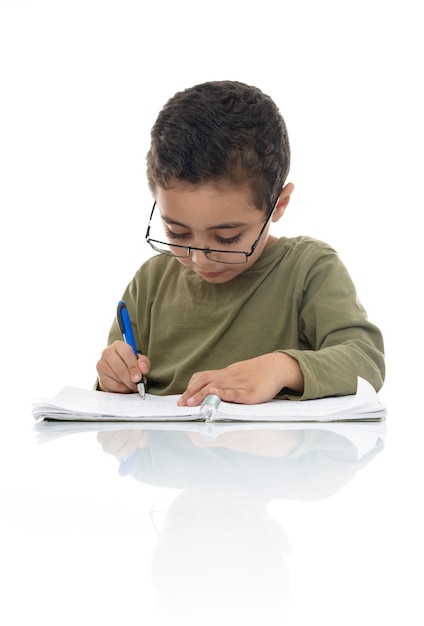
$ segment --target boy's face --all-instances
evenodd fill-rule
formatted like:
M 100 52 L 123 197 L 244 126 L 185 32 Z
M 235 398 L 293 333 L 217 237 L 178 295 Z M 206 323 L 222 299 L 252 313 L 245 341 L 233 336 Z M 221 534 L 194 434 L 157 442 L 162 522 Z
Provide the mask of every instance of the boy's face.
M 241 187 L 230 184 L 220 185 L 209 183 L 194 186 L 187 184 L 177 183 L 167 189 L 157 188 L 156 193 L 157 210 L 160 214 L 167 240 L 180 245 L 221 250 L 250 252 L 252 245 L 258 237 L 268 213 L 255 207 L 250 189 L 246 186 Z M 210 283 L 218 284 L 228 282 L 252 266 L 262 253 L 263 249 L 276 238 L 269 236 L 270 222 L 265 229 L 253 254 L 247 258 L 247 262 L 235 264 L 227 264 L 211 260 L 200 250 L 192 250 L 187 258 L 176 258 L 180 263 L 189 268 Z M 287 185 L 283 190 L 271 221 L 277 221 L 282 215 L 290 197 L 292 185 Z

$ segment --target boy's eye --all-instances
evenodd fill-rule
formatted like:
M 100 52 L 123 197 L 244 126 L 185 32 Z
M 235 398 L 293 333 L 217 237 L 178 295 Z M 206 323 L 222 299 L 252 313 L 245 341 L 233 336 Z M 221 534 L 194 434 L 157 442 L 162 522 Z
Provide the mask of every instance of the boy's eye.
M 239 243 L 241 238 L 241 234 L 240 233 L 230 238 L 224 238 L 217 235 L 216 234 L 216 239 L 219 244 L 226 245 L 230 245 L 234 244 Z
M 184 232 L 186 233 L 177 233 L 169 228 L 169 226 L 165 225 L 165 234 L 167 238 L 172 239 L 184 240 L 190 237 L 190 233 Z
M 169 227 L 166 223 L 164 226 L 165 234 L 168 239 L 176 240 L 185 241 L 192 239 L 192 234 L 189 232 L 176 232 Z M 233 245 L 239 243 L 241 239 L 241 232 L 231 237 L 223 237 L 217 234 L 213 235 L 217 245 L 225 246 L 228 245 Z

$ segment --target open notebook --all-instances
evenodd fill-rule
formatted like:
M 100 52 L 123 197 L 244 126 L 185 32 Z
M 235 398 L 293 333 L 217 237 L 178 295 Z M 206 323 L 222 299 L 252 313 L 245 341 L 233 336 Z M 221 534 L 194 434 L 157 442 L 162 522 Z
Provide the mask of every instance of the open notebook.
M 216 396 L 208 396 L 200 407 L 179 407 L 177 403 L 178 395 L 168 396 L 158 396 L 147 394 L 145 401 L 137 394 L 116 394 L 65 386 L 58 395 L 51 399 L 41 398 L 33 403 L 32 414 L 35 419 L 90 421 L 236 421 L 250 422 L 265 421 L 271 422 L 303 421 L 381 420 L 385 418 L 386 410 L 372 386 L 365 380 L 358 378 L 357 392 L 353 395 L 301 401 L 283 400 L 274 400 L 266 403 L 250 405 L 223 402 Z

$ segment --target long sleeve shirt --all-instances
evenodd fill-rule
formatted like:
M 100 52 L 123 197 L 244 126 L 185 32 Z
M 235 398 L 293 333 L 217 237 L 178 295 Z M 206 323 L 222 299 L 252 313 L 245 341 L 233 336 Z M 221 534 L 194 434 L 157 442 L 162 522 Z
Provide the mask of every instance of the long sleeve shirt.
M 218 284 L 209 283 L 173 258 L 162 255 L 152 257 L 141 266 L 123 294 L 133 326 L 137 347 L 152 361 L 148 377 L 148 392 L 160 395 L 182 393 L 194 372 L 223 368 L 235 362 L 277 351 L 285 352 L 298 361 L 304 377 L 304 391 L 300 395 L 283 388 L 278 397 L 307 399 L 356 393 L 358 375 L 369 381 L 378 392 L 384 381 L 384 350 L 381 331 L 368 320 L 366 312 L 358 299 L 355 287 L 338 254 L 326 243 L 307 237 L 286 238 L 282 237 L 266 247 L 256 262 L 229 282 Z M 109 333 L 108 344 L 123 338 L 115 321 Z

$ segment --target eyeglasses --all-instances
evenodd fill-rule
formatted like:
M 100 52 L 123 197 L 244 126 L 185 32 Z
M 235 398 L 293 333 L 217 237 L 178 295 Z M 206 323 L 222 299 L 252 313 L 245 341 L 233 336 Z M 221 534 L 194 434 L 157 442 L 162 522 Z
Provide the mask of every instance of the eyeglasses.
M 253 254 L 275 210 L 279 197 L 278 196 L 267 216 L 257 238 L 254 242 L 249 252 L 243 251 L 236 251 L 222 250 L 207 248 L 202 248 L 191 246 L 185 246 L 162 241 L 155 239 L 150 236 L 156 204 L 155 201 L 151 212 L 145 238 L 154 251 L 162 254 L 179 258 L 188 258 L 192 250 L 201 251 L 210 261 L 226 264 L 238 264 L 247 263 L 248 258 Z

